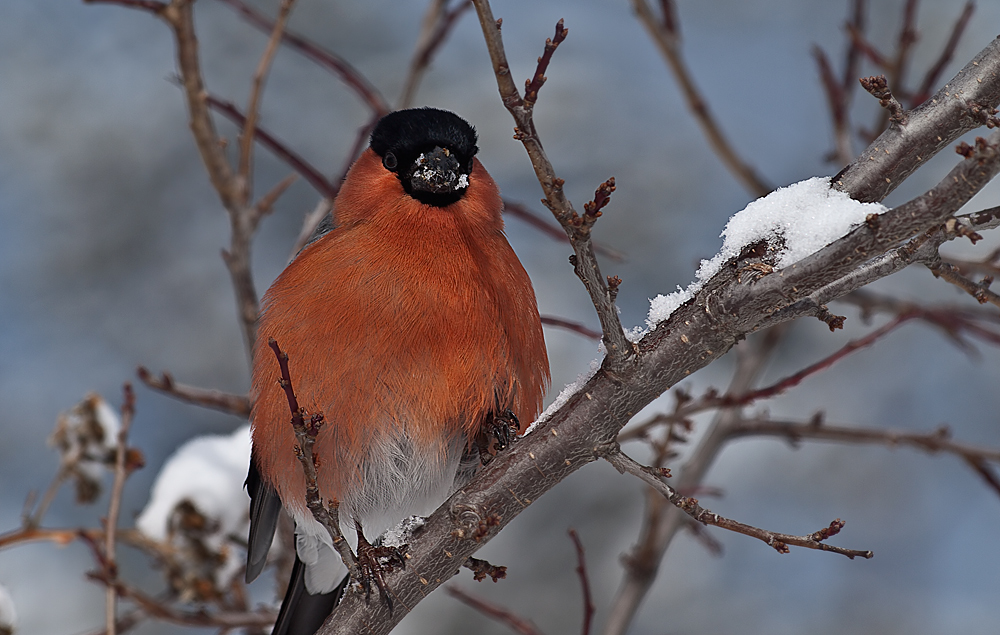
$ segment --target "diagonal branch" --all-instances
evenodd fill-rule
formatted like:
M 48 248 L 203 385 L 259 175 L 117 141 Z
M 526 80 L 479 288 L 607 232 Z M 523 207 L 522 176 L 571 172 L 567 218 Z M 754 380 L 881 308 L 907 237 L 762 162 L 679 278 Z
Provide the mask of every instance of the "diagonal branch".
M 613 446 L 602 456 L 621 473 L 628 473 L 638 478 L 658 492 L 696 521 L 706 525 L 712 525 L 761 540 L 780 553 L 789 553 L 789 546 L 796 546 L 841 554 L 853 560 L 856 556 L 867 559 L 874 557 L 870 550 L 854 550 L 830 545 L 823 541 L 840 531 L 844 524 L 840 519 L 832 522 L 828 528 L 803 536 L 798 536 L 770 531 L 744 524 L 721 516 L 701 507 L 696 498 L 682 496 L 665 482 L 649 468 L 643 466 L 621 452 L 620 448 Z
M 252 79 L 252 87 L 246 111 L 246 115 L 241 138 L 237 175 L 243 183 L 243 193 L 242 206 L 248 205 L 252 196 L 252 170 L 254 139 L 259 113 L 259 108 L 265 82 L 280 42 L 289 16 L 296 0 L 282 0 L 277 17 L 264 52 L 261 57 Z
M 760 177 L 752 166 L 739 156 L 723 132 L 694 82 L 681 53 L 679 32 L 673 20 L 658 21 L 646 0 L 632 0 L 632 5 L 639 19 L 661 52 L 681 90 L 686 103 L 708 140 L 711 147 L 729 170 L 751 194 L 757 197 L 763 196 L 775 189 Z
M 210 389 L 201 388 L 175 382 L 172 374 L 163 371 L 159 377 L 154 376 L 146 367 L 140 366 L 135 370 L 138 378 L 148 387 L 184 402 L 229 413 L 239 417 L 249 417 L 250 409 L 249 400 L 246 395 L 238 395 Z
M 434 56 L 445 42 L 458 20 L 472 5 L 470 0 L 459 0 L 458 5 L 452 9 L 448 9 L 448 0 L 431 0 L 424 18 L 420 32 L 397 108 L 402 109 L 409 108 L 412 104 L 419 86 Z
M 378 117 L 386 114 L 392 109 L 386 100 L 364 75 L 334 53 L 305 38 L 285 29 L 282 40 L 293 49 L 318 65 L 333 73 L 354 90 Z M 270 19 L 241 0 L 218 0 L 236 11 L 255 27 L 269 35 L 274 29 L 274 24 Z
M 591 239 L 591 229 L 596 218 L 595 214 L 579 217 L 563 190 L 564 180 L 558 177 L 542 146 L 536 130 L 532 115 L 534 103 L 523 100 L 511 75 L 500 32 L 502 21 L 495 19 L 488 0 L 473 0 L 491 59 L 501 99 L 515 121 L 515 138 L 521 141 L 530 159 L 537 178 L 545 195 L 543 202 L 552 212 L 569 237 L 574 250 L 573 263 L 575 272 L 586 288 L 596 309 L 602 328 L 604 346 L 607 352 L 605 363 L 612 372 L 619 372 L 634 355 L 632 345 L 626 340 L 607 280 L 602 277 Z M 555 35 L 546 45 L 548 58 L 567 32 L 559 22 L 556 27 Z M 547 59 L 544 54 L 535 73 L 535 80 L 543 76 Z M 540 81 L 535 87 L 535 94 L 540 86 Z

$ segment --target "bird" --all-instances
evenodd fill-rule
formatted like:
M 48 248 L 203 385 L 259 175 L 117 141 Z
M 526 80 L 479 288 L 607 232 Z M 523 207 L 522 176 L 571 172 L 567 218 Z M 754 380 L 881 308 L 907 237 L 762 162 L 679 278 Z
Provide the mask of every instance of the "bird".
M 252 359 L 251 463 L 246 484 L 251 500 L 246 579 L 251 582 L 262 571 L 282 508 L 290 514 L 296 525 L 296 557 L 291 578 L 273 633 L 277 635 L 312 635 L 331 613 L 346 582 L 337 583 L 346 570 L 328 534 L 306 507 L 306 481 L 298 458 L 288 402 L 279 381 L 279 364 L 268 343 L 273 340 L 287 355 L 293 390 L 302 407 L 325 418 L 314 445 L 320 498 L 339 502 L 340 525 L 357 529 L 359 555 L 372 546 L 368 539 L 412 515 L 428 515 L 517 434 L 520 423 L 536 419 L 551 375 L 532 281 L 505 237 L 500 189 L 479 160 L 476 129 L 455 113 L 430 107 L 391 112 L 375 124 L 367 147 L 347 172 L 329 216 L 263 295 Z

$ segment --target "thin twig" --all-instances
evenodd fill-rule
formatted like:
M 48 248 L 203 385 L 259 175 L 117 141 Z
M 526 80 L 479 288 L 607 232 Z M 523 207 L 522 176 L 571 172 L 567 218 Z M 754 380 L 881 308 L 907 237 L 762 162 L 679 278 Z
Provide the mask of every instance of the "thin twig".
M 976 283 L 962 275 L 953 264 L 942 261 L 928 267 L 934 275 L 958 287 L 973 297 L 981 304 L 990 303 L 1000 308 L 1000 295 L 992 291 L 988 287 L 993 280 L 992 276 L 987 276 L 982 283 Z
M 547 236 L 559 241 L 568 241 L 568 237 L 563 230 L 548 223 L 523 204 L 504 199 L 504 214 L 509 214 L 523 221 Z M 624 254 L 597 241 L 592 241 L 595 253 L 606 257 L 615 262 L 624 262 L 625 258 Z
M 672 30 L 656 18 L 647 0 L 632 0 L 632 5 L 639 19 L 664 57 L 680 88 L 686 103 L 708 140 L 712 149 L 730 171 L 752 195 L 758 197 L 766 195 L 774 189 L 770 184 L 764 181 L 753 167 L 738 155 L 721 129 L 696 85 L 683 59 L 681 51 L 679 33 L 676 27 Z
M 423 20 L 402 92 L 397 105 L 397 109 L 409 108 L 412 104 L 419 86 L 434 56 L 440 49 L 460 17 L 472 6 L 471 0 L 460 0 L 456 7 L 448 10 L 448 0 L 431 0 Z
M 258 124 L 255 128 L 255 140 L 265 147 L 287 164 L 300 175 L 322 195 L 329 198 L 335 197 L 338 187 L 325 178 L 320 171 L 278 138 Z M 208 95 L 207 99 L 210 107 L 227 118 L 242 129 L 245 125 L 246 119 L 242 112 L 231 102 L 223 100 L 213 95 Z
M 582 635 L 589 635 L 591 627 L 592 620 L 595 610 L 592 599 L 588 575 L 586 565 L 584 548 L 581 540 L 575 530 L 571 528 L 568 533 L 574 544 L 578 564 L 576 570 L 581 583 L 584 615 L 583 618 L 581 631 Z
M 136 371 L 138 378 L 147 386 L 184 402 L 229 413 L 241 417 L 249 417 L 250 407 L 249 399 L 244 395 L 238 395 L 215 390 L 200 388 L 184 384 L 176 383 L 170 373 L 163 371 L 158 378 L 146 368 L 141 366 Z
M 248 205 L 252 197 L 252 174 L 254 138 L 264 85 L 283 34 L 288 18 L 296 0 L 282 0 L 279 10 L 266 47 L 259 61 L 253 76 L 251 90 L 246 110 L 246 116 L 242 131 L 237 176 L 243 183 L 243 206 Z
M 933 453 L 948 453 L 970 461 L 987 461 L 1000 463 L 1000 449 L 986 448 L 977 445 L 953 441 L 949 426 L 942 426 L 930 432 L 913 432 L 901 430 L 868 428 L 829 425 L 817 418 L 806 422 L 787 420 L 774 420 L 767 418 L 741 419 L 730 431 L 731 438 L 754 436 L 773 436 L 785 438 L 792 442 L 803 440 L 819 440 L 850 444 L 869 444 L 890 447 L 905 446 Z
M 832 522 L 828 528 L 806 535 L 799 536 L 775 532 L 744 524 L 721 516 L 701 507 L 696 499 L 682 496 L 666 483 L 652 470 L 641 465 L 623 453 L 616 446 L 606 450 L 602 456 L 620 472 L 632 474 L 658 491 L 673 504 L 698 522 L 708 525 L 712 525 L 761 540 L 780 553 L 789 553 L 789 545 L 841 554 L 853 560 L 856 556 L 867 559 L 874 557 L 872 551 L 847 549 L 830 545 L 822 541 L 838 532 L 843 523 L 839 520 Z
M 515 632 L 521 635 L 542 635 L 541 631 L 532 623 L 507 609 L 468 594 L 456 586 L 450 585 L 444 588 L 448 594 L 486 616 L 491 618 L 507 626 Z
M 835 141 L 835 157 L 838 163 L 843 164 L 849 163 L 853 157 L 853 149 L 851 145 L 851 129 L 849 121 L 849 98 L 844 86 L 838 81 L 828 58 L 821 48 L 814 46 L 812 50 L 813 56 L 817 63 L 821 80 L 827 99 L 833 124 Z M 857 47 L 851 46 L 850 51 L 856 51 Z
M 392 109 L 386 100 L 366 77 L 337 55 L 302 36 L 285 29 L 282 40 L 293 49 L 320 66 L 332 72 L 354 90 L 377 116 L 385 115 Z M 255 27 L 266 33 L 271 33 L 275 25 L 270 19 L 241 0 L 219 0 L 235 10 Z
M 107 4 L 118 5 L 136 9 L 146 10 L 158 15 L 164 12 L 167 8 L 168 3 L 155 0 L 82 0 L 88 4 Z
M 601 274 L 591 239 L 591 231 L 597 216 L 589 215 L 579 216 L 563 191 L 564 180 L 558 177 L 540 142 L 532 116 L 534 104 L 522 98 L 511 75 L 500 31 L 501 21 L 495 20 L 488 0 L 473 0 L 491 59 L 501 99 L 515 122 L 515 138 L 521 141 L 529 157 L 545 196 L 543 201 L 569 236 L 574 252 L 573 260 L 574 270 L 588 291 L 601 323 L 604 343 L 607 352 L 604 363 L 611 372 L 618 372 L 634 358 L 635 351 L 626 338 L 606 280 Z M 545 43 L 548 57 L 568 32 L 559 21 L 556 26 L 555 35 Z M 535 78 L 543 77 L 543 61 L 547 62 L 544 53 L 536 69 Z M 527 85 L 534 85 L 535 98 L 541 83 L 532 80 Z
M 648 488 L 646 498 L 646 508 L 639 540 L 624 559 L 625 575 L 612 604 L 603 631 L 605 635 L 624 635 L 654 582 L 661 562 L 676 533 L 681 529 L 690 525 L 702 526 L 667 501 L 658 491 Z M 699 441 L 681 467 L 679 475 L 675 477 L 678 490 L 690 491 L 698 487 L 727 440 L 730 427 L 742 417 L 740 407 L 722 408 L 712 419 Z M 786 326 L 780 325 L 757 335 L 751 336 L 737 347 L 736 367 L 726 393 L 740 394 L 747 392 L 753 387 L 788 330 Z M 654 467 L 662 467 L 669 446 L 664 445 L 662 451 L 658 451 Z
M 123 386 L 123 403 L 121 407 L 121 423 L 117 438 L 114 478 L 106 521 L 104 552 L 107 565 L 106 573 L 111 580 L 117 579 L 117 566 L 116 549 L 117 527 L 125 481 L 128 475 L 127 464 L 128 444 L 127 446 L 128 435 L 135 412 L 135 397 L 131 384 L 126 381 Z M 113 588 L 109 586 L 106 593 L 106 626 L 108 635 L 116 635 L 116 607 L 117 595 Z
M 541 315 L 541 324 L 560 328 L 574 332 L 590 339 L 598 340 L 601 339 L 601 333 L 576 322 L 553 316 Z
M 279 345 L 272 337 L 268 343 L 278 361 L 280 372 L 279 384 L 285 393 L 291 414 L 291 422 L 297 442 L 295 449 L 296 456 L 302 466 L 306 482 L 306 503 L 316 521 L 323 525 L 330 534 L 334 548 L 338 551 L 351 577 L 356 580 L 360 579 L 357 560 L 340 529 L 338 508 L 340 503 L 334 500 L 325 505 L 320 495 L 317 478 L 317 469 L 318 461 L 313 452 L 313 447 L 318 434 L 324 422 L 322 413 L 314 413 L 306 423 L 307 411 L 298 404 L 290 376 L 288 355 L 280 349 Z
M 963 33 L 975 9 L 975 4 L 973 0 L 969 0 L 965 5 L 963 10 L 953 27 L 948 40 L 939 57 L 926 74 L 919 88 L 913 96 L 910 103 L 911 108 L 918 106 L 928 99 L 933 88 L 938 84 L 940 76 L 952 58 Z

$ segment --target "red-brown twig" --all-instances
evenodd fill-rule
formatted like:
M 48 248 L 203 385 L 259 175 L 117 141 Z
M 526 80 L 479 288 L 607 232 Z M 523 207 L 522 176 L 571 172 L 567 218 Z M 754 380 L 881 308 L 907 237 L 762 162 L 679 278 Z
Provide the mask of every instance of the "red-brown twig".
M 316 468 L 319 463 L 313 453 L 313 447 L 317 436 L 324 422 L 322 413 L 315 413 L 306 421 L 307 411 L 299 406 L 290 375 L 288 354 L 282 351 L 278 343 L 272 338 L 267 342 L 277 358 L 280 371 L 279 384 L 285 393 L 291 415 L 291 422 L 297 442 L 295 449 L 296 456 L 302 466 L 306 482 L 306 503 L 316 521 L 323 525 L 330 534 L 334 548 L 338 551 L 352 578 L 356 580 L 360 579 L 356 557 L 342 534 L 339 522 L 338 501 L 332 501 L 325 505 L 319 493 Z
M 254 139 L 287 164 L 323 196 L 330 199 L 335 197 L 339 188 L 329 180 L 316 168 L 282 141 L 267 130 L 258 125 L 255 129 Z M 231 102 L 220 99 L 213 95 L 208 95 L 207 100 L 210 107 L 227 118 L 242 129 L 246 126 L 246 119 L 242 112 Z
M 744 524 L 721 516 L 701 507 L 696 499 L 682 496 L 659 477 L 655 470 L 641 465 L 623 453 L 616 444 L 606 450 L 603 457 L 622 473 L 632 474 L 656 490 L 673 504 L 698 522 L 708 525 L 712 525 L 761 540 L 780 553 L 789 553 L 789 545 L 841 554 L 853 560 L 856 556 L 868 559 L 873 557 L 871 550 L 855 550 L 833 546 L 823 542 L 829 534 L 829 530 L 799 536 L 775 532 Z M 841 523 L 839 519 L 830 525 Z
M 105 522 L 106 526 L 104 550 L 105 568 L 106 573 L 112 581 L 117 579 L 117 566 L 116 549 L 117 527 L 125 481 L 128 475 L 128 463 L 126 459 L 128 454 L 127 440 L 135 410 L 135 397 L 131 384 L 126 381 L 123 386 L 123 398 L 120 427 L 118 434 L 113 485 L 110 498 L 108 514 Z M 109 586 L 106 595 L 106 626 L 108 635 L 115 635 L 117 594 L 113 588 Z
M 1000 463 L 1000 449 L 987 448 L 953 440 L 950 428 L 942 426 L 930 432 L 913 432 L 900 430 L 828 425 L 818 416 L 807 422 L 761 418 L 742 419 L 731 428 L 730 437 L 735 438 L 754 436 L 768 436 L 783 437 L 794 443 L 803 440 L 820 440 L 851 444 L 882 445 L 888 447 L 910 447 L 933 453 L 945 453 L 957 456 L 967 461 L 986 461 Z
M 92 4 L 110 4 L 124 6 L 131 8 L 149 11 L 155 14 L 162 14 L 166 9 L 168 3 L 155 0 L 84 0 L 85 3 Z
M 712 149 L 730 171 L 752 195 L 759 197 L 767 194 L 774 188 L 759 176 L 754 168 L 738 155 L 721 129 L 696 85 L 692 76 L 683 59 L 680 45 L 679 30 L 676 25 L 676 18 L 671 28 L 666 28 L 670 22 L 657 20 L 647 0 L 632 0 L 632 5 L 639 19 L 664 57 L 680 88 L 686 103 L 708 140 Z
M 589 328 L 579 323 L 552 316 L 542 315 L 541 320 L 542 324 L 559 328 L 571 331 L 591 339 L 598 340 L 602 337 L 600 332 Z
M 241 417 L 249 417 L 250 407 L 249 399 L 244 395 L 238 395 L 176 383 L 170 373 L 162 372 L 158 378 L 144 367 L 140 366 L 136 371 L 138 378 L 147 386 L 182 401 L 203 407 L 215 409 Z
M 948 40 L 939 57 L 926 74 L 920 86 L 911 99 L 910 104 L 911 109 L 918 106 L 928 99 L 933 89 L 938 83 L 941 75 L 952 58 L 963 33 L 975 9 L 975 2 L 969 0 L 965 5 L 963 10 L 953 27 Z
M 853 149 L 851 143 L 851 131 L 849 119 L 849 94 L 843 85 L 838 81 L 828 58 L 821 48 L 814 46 L 812 52 L 818 66 L 820 77 L 827 99 L 833 124 L 835 140 L 835 156 L 838 163 L 847 165 L 853 158 Z M 857 52 L 858 48 L 852 45 L 849 50 Z
M 737 396 L 727 395 L 720 398 L 721 405 L 727 406 L 738 405 L 746 405 L 754 401 L 770 398 L 787 390 L 799 384 L 806 378 L 828 368 L 838 361 L 856 351 L 871 345 L 909 320 L 920 317 L 919 313 L 903 313 L 876 330 L 857 340 L 852 340 L 832 354 L 766 387 L 750 391 L 742 395 Z
M 286 30 L 283 34 L 283 41 L 293 49 L 320 66 L 332 72 L 353 89 L 378 116 L 386 115 L 391 109 L 388 103 L 375 87 L 360 72 L 334 53 L 301 36 Z M 274 22 L 241 0 L 218 0 L 234 9 L 251 24 L 267 34 L 274 30 Z
M 525 88 L 523 100 L 525 108 L 530 110 L 537 101 L 539 91 L 547 79 L 544 74 L 558 45 L 564 41 L 569 31 L 564 26 L 564 21 L 560 18 L 555 27 L 555 32 L 553 38 L 547 38 L 542 55 L 537 60 L 536 69 L 531 79 L 525 81 Z
M 582 635 L 589 635 L 595 608 L 593 604 L 585 559 L 585 554 L 583 544 L 576 531 L 571 528 L 567 532 L 574 544 L 577 557 L 577 566 L 576 571 L 581 583 L 583 606 L 583 618 L 581 631 Z
M 450 585 L 444 588 L 448 594 L 481 613 L 507 626 L 520 635 L 542 635 L 535 625 L 528 620 L 517 615 L 507 609 L 468 594 L 456 586 Z
M 410 108 L 418 88 L 434 56 L 440 49 L 460 17 L 472 6 L 471 0 L 460 0 L 454 8 L 448 9 L 448 0 L 432 0 L 428 6 L 411 60 L 407 77 L 397 105 L 398 109 Z

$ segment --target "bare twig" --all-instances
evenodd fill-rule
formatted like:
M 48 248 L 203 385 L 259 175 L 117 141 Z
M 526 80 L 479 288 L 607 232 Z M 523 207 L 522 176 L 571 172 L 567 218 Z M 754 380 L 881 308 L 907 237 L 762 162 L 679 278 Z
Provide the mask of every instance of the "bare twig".
M 535 625 L 529 621 L 504 608 L 468 594 L 456 586 L 450 585 L 444 588 L 448 594 L 481 613 L 507 626 L 515 632 L 521 635 L 542 635 Z
M 248 205 L 252 196 L 252 171 L 254 137 L 259 115 L 259 108 L 265 82 L 282 36 L 289 16 L 296 0 L 282 0 L 267 45 L 259 61 L 252 79 L 252 86 L 246 110 L 246 118 L 242 130 L 237 177 L 243 181 L 242 193 L 243 195 L 242 206 Z
M 855 550 L 838 547 L 827 544 L 822 541 L 838 532 L 843 523 L 839 520 L 832 522 L 828 528 L 803 536 L 790 535 L 762 529 L 725 518 L 701 507 L 696 499 L 682 496 L 664 482 L 649 468 L 643 466 L 624 454 L 615 446 L 606 450 L 603 457 L 622 473 L 632 474 L 658 491 L 672 503 L 695 520 L 703 524 L 716 526 L 759 539 L 781 553 L 789 553 L 789 546 L 796 546 L 841 554 L 851 559 L 858 557 L 869 559 L 873 557 L 871 550 Z
M 844 86 L 838 81 L 828 58 L 821 48 L 814 46 L 812 52 L 818 66 L 820 77 L 827 99 L 833 124 L 835 141 L 835 157 L 838 163 L 846 165 L 853 157 L 853 149 L 851 143 L 851 128 L 849 118 L 849 94 Z M 857 47 L 851 45 L 849 51 L 858 51 Z
M 941 74 L 953 56 L 959 41 L 975 9 L 975 1 L 969 0 L 965 5 L 963 10 L 953 27 L 948 40 L 938 59 L 927 72 L 920 86 L 911 99 L 911 107 L 915 107 L 927 100 L 933 87 L 937 85 Z
M 313 445 L 324 422 L 322 413 L 314 413 L 306 423 L 307 411 L 298 404 L 290 376 L 288 355 L 280 349 L 279 344 L 272 338 L 267 342 L 277 358 L 280 370 L 279 383 L 285 393 L 291 414 L 291 422 L 297 441 L 295 448 L 296 456 L 302 466 L 306 482 L 306 503 L 316 521 L 323 525 L 330 534 L 334 548 L 338 551 L 352 578 L 356 580 L 360 579 L 356 557 L 342 534 L 339 523 L 338 502 L 334 500 L 325 505 L 320 496 L 316 470 L 319 459 L 313 455 Z
M 593 616 L 595 609 L 592 600 L 585 559 L 585 554 L 583 545 L 577 533 L 574 529 L 569 529 L 568 533 L 574 544 L 578 563 L 576 570 L 581 583 L 583 604 L 583 618 L 581 631 L 582 635 L 589 635 Z
M 558 227 L 553 226 L 538 216 L 524 204 L 504 200 L 504 213 L 509 214 L 525 222 L 549 237 L 561 241 L 569 241 L 566 233 Z M 596 241 L 592 241 L 595 253 L 606 257 L 615 262 L 622 262 L 626 259 L 622 253 Z
M 640 605 L 652 586 L 665 553 L 673 538 L 680 529 L 691 525 L 703 527 L 677 508 L 673 507 L 656 489 L 648 488 L 643 524 L 638 542 L 624 559 L 625 575 L 613 602 L 603 631 L 605 635 L 622 635 L 626 632 Z M 713 418 L 700 440 L 680 469 L 680 473 L 676 478 L 676 487 L 683 491 L 689 491 L 699 486 L 708 470 L 728 438 L 730 427 L 742 417 L 740 407 L 723 408 Z M 786 326 L 779 326 L 747 339 L 737 347 L 737 365 L 726 393 L 737 394 L 747 392 L 753 387 L 787 330 Z M 662 465 L 663 453 L 654 462 L 654 468 Z M 679 400 L 677 410 L 681 409 L 687 400 Z
M 265 128 L 256 125 L 254 139 L 264 146 L 301 176 L 315 189 L 323 196 L 331 199 L 337 195 L 338 187 L 325 177 L 320 171 Z M 210 107 L 231 121 L 242 129 L 245 125 L 246 119 L 242 112 L 231 102 L 220 99 L 213 95 L 208 95 L 207 99 Z
M 136 371 L 137 376 L 146 386 L 164 393 L 179 400 L 208 408 L 219 410 L 241 417 L 249 416 L 250 408 L 249 399 L 244 395 L 238 395 L 176 383 L 170 373 L 162 372 L 158 378 L 144 367 L 140 366 Z
M 121 409 L 121 425 L 118 433 L 113 486 L 112 488 L 106 525 L 104 552 L 107 564 L 106 572 L 111 580 L 116 580 L 117 574 L 116 541 L 118 520 L 125 481 L 128 475 L 127 464 L 128 447 L 127 443 L 128 435 L 135 412 L 135 397 L 131 384 L 127 382 L 123 386 L 123 403 Z M 113 588 L 108 587 L 106 597 L 106 625 L 108 635 L 116 635 L 116 604 L 117 596 Z
M 568 330 L 579 334 L 590 339 L 600 340 L 601 333 L 587 327 L 580 323 L 553 316 L 542 315 L 541 320 L 542 324 Z
M 414 52 L 412 56 L 408 73 L 397 107 L 399 109 L 409 108 L 412 104 L 418 88 L 434 56 L 440 49 L 460 17 L 471 7 L 471 0 L 460 0 L 455 8 L 448 9 L 448 0 L 431 0 L 424 17 Z
M 792 442 L 803 440 L 820 440 L 851 444 L 861 444 L 882 445 L 890 448 L 900 446 L 924 450 L 930 453 L 944 453 L 951 454 L 968 461 L 987 461 L 1000 463 L 1000 450 L 954 441 L 949 427 L 942 426 L 932 432 L 912 432 L 900 430 L 867 428 L 829 425 L 816 418 L 806 422 L 760 418 L 741 419 L 730 431 L 732 438 L 752 436 L 773 436 L 785 438 Z
M 320 66 L 332 72 L 354 90 L 377 116 L 387 114 L 391 109 L 388 103 L 375 87 L 360 72 L 334 53 L 305 38 L 285 29 L 282 40 L 293 49 Z M 269 35 L 274 29 L 274 22 L 241 0 L 218 0 L 232 8 L 254 26 Z
M 928 267 L 935 277 L 939 277 L 963 290 L 973 297 L 981 304 L 990 303 L 1000 308 L 1000 296 L 988 288 L 993 281 L 993 276 L 987 276 L 982 282 L 977 283 L 963 276 L 953 264 L 942 261 Z
M 658 21 L 646 0 L 632 0 L 632 5 L 639 19 L 661 52 L 680 87 L 686 103 L 708 140 L 712 149 L 730 171 L 752 195 L 759 197 L 768 194 L 774 188 L 759 176 L 754 168 L 737 154 L 716 121 L 695 83 L 683 59 L 678 27 L 668 28 L 669 21 Z
M 511 75 L 500 32 L 501 22 L 495 19 L 488 0 L 473 0 L 491 59 L 501 98 L 515 122 L 515 138 L 521 141 L 529 157 L 545 196 L 543 202 L 552 212 L 569 237 L 574 250 L 573 262 L 574 270 L 587 289 L 601 322 L 604 343 L 607 353 L 604 363 L 614 372 L 619 372 L 634 356 L 634 350 L 626 338 L 605 279 L 601 274 L 591 239 L 591 231 L 596 216 L 585 215 L 582 221 L 563 191 L 564 181 L 558 177 L 539 140 L 532 115 L 534 102 L 522 98 Z M 546 42 L 546 53 L 541 57 L 533 79 L 527 83 L 536 99 L 550 54 L 567 35 L 561 21 L 556 25 L 555 36 Z
M 155 0 L 84 0 L 85 3 L 92 4 L 110 4 L 123 6 L 131 8 L 145 10 L 158 15 L 166 11 L 168 3 Z

